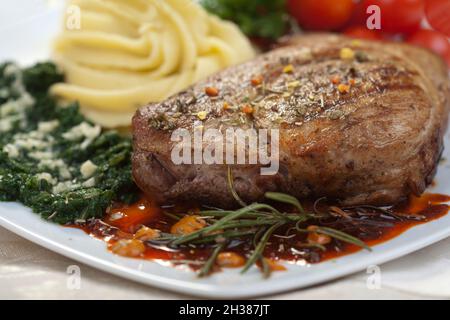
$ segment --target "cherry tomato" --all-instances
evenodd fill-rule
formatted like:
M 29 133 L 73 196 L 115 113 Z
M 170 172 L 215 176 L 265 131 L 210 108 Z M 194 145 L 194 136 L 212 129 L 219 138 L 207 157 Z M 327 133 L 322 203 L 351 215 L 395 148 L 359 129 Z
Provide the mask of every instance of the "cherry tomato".
M 298 22 L 301 27 L 310 30 L 335 30 L 340 28 L 346 24 L 351 17 L 355 4 L 353 0 L 319 0 L 288 0 L 288 8 L 289 12 Z
M 425 11 L 427 19 L 430 25 L 436 30 L 443 33 L 450 38 L 450 20 L 449 16 L 450 8 L 450 0 L 427 0 L 425 4 Z
M 450 45 L 447 38 L 444 34 L 435 31 L 429 30 L 421 30 L 408 37 L 407 41 L 408 43 L 424 47 L 429 49 L 442 56 L 449 64 L 450 49 Z
M 408 34 L 418 30 L 420 27 L 421 22 L 424 17 L 425 0 L 362 0 L 361 4 L 358 5 L 352 17 L 352 22 L 358 24 L 366 25 L 367 19 L 371 16 L 367 12 L 367 8 L 372 5 L 377 5 L 380 9 L 381 19 L 381 31 L 391 33 L 399 33 Z
M 381 33 L 375 30 L 370 30 L 365 27 L 361 26 L 354 26 L 352 27 L 346 28 L 343 33 L 348 36 L 349 36 L 353 38 L 363 39 L 374 40 L 379 40 L 383 39 Z
M 356 1 L 354 10 L 353 11 L 352 15 L 349 22 L 349 26 L 365 26 L 367 18 L 365 2 L 366 1 L 362 0 L 360 1 Z

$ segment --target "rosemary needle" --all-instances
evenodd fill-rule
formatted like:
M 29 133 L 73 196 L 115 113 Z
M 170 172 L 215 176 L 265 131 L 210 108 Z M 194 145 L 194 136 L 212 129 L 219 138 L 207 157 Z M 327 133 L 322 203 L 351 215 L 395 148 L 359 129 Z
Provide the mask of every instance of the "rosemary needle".
M 166 216 L 171 218 L 175 220 L 181 220 L 181 218 L 174 214 L 167 212 L 164 211 L 163 214 Z
M 299 212 L 304 213 L 304 210 L 297 198 L 294 197 L 287 194 L 275 192 L 266 192 L 265 195 L 266 198 L 272 200 L 278 201 L 278 202 L 290 204 L 297 208 Z
M 203 277 L 208 275 L 209 274 L 210 274 L 212 268 L 220 251 L 224 248 L 225 244 L 226 243 L 222 243 L 222 244 L 217 245 L 213 251 L 213 252 L 204 265 L 201 269 L 198 274 L 199 277 Z
M 338 230 L 326 227 L 318 227 L 318 228 L 314 230 L 314 232 L 324 234 L 345 242 L 356 245 L 365 249 L 369 251 L 373 250 L 365 243 L 361 240 L 346 233 L 339 231 Z
M 241 231 L 228 231 L 223 233 L 211 235 L 205 237 L 198 240 L 195 240 L 190 243 L 197 244 L 205 244 L 213 242 L 214 243 L 218 243 L 221 239 L 225 240 L 223 241 L 230 240 L 234 238 L 240 238 L 244 236 L 248 236 L 254 234 L 255 230 L 249 229 Z
M 266 246 L 269 239 L 273 232 L 284 224 L 284 222 L 278 222 L 278 223 L 270 227 L 264 234 L 250 257 L 247 261 L 241 272 L 242 273 L 243 273 L 247 272 L 250 267 L 259 259 L 262 258 L 263 251 Z
M 233 197 L 242 207 L 245 207 L 247 205 L 239 196 L 233 186 L 234 181 L 232 173 L 231 167 L 228 166 L 228 170 L 227 175 L 228 186 Z
M 271 269 L 269 264 L 264 257 L 261 257 L 261 263 L 262 267 L 263 277 L 266 278 L 270 277 L 271 273 Z

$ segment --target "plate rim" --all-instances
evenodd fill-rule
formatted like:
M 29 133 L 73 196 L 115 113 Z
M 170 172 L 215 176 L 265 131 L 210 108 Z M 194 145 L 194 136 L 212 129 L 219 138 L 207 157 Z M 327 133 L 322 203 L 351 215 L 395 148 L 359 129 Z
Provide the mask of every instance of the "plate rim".
M 24 227 L 0 215 L 0 226 L 36 244 L 56 253 L 104 272 L 142 284 L 177 293 L 202 298 L 225 299 L 260 298 L 322 284 L 328 281 L 350 275 L 363 270 L 372 265 L 380 265 L 426 247 L 450 236 L 450 227 L 422 237 L 420 241 L 411 242 L 405 245 L 394 247 L 388 250 L 383 250 L 383 245 L 401 237 L 413 230 L 432 223 L 437 223 L 440 219 L 435 220 L 412 227 L 395 238 L 379 244 L 372 247 L 373 251 L 367 253 L 365 259 L 347 264 L 335 269 L 328 269 L 326 275 L 317 274 L 306 280 L 299 281 L 294 278 L 295 274 L 281 279 L 277 279 L 268 285 L 265 279 L 240 288 L 236 291 L 236 286 L 224 287 L 217 284 L 207 284 L 201 283 L 195 284 L 191 281 L 185 281 L 142 271 L 137 271 L 122 265 L 96 257 L 91 254 L 75 249 L 46 237 Z M 339 259 L 363 253 L 363 250 L 355 253 L 338 258 Z M 22 211 L 30 215 L 36 213 Z M 332 263 L 333 259 L 322 263 Z M 151 261 L 143 260 L 150 263 L 157 263 Z M 43 220 L 42 223 L 50 223 Z M 54 225 L 59 228 L 63 226 Z M 25 209 L 27 208 L 21 205 Z

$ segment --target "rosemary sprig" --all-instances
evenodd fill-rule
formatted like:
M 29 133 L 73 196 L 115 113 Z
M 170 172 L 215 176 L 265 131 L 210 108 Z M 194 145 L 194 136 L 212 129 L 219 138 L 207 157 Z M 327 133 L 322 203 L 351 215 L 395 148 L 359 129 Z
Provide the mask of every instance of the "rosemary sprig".
M 270 266 L 264 258 L 264 251 L 275 231 L 280 228 L 285 227 L 289 232 L 300 233 L 316 232 L 344 242 L 349 243 L 371 250 L 363 241 L 346 233 L 332 228 L 320 226 L 312 230 L 302 229 L 303 224 L 311 220 L 316 220 L 326 217 L 334 217 L 329 213 L 321 213 L 307 212 L 296 198 L 283 193 L 273 192 L 267 192 L 264 196 L 268 199 L 279 203 L 292 205 L 299 212 L 282 212 L 269 204 L 256 202 L 248 205 L 240 198 L 233 186 L 233 176 L 230 168 L 228 168 L 228 186 L 233 197 L 242 207 L 236 210 L 209 209 L 201 211 L 197 214 L 208 219 L 209 225 L 201 229 L 185 235 L 165 235 L 169 245 L 177 247 L 187 245 L 191 246 L 204 245 L 208 246 L 213 245 L 213 250 L 211 255 L 199 272 L 199 276 L 205 276 L 210 273 L 220 252 L 234 239 L 249 239 L 253 243 L 254 248 L 240 273 L 245 273 L 256 263 L 260 261 L 264 277 L 270 274 Z M 305 246 L 325 251 L 326 246 L 306 243 Z

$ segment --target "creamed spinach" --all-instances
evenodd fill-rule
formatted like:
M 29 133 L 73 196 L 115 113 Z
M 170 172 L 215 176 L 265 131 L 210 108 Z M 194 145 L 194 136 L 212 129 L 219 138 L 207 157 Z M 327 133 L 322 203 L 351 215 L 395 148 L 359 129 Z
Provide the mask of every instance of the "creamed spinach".
M 12 63 L 0 64 L 0 201 L 19 201 L 46 219 L 63 224 L 86 220 L 90 218 L 101 217 L 113 201 L 131 202 L 137 197 L 137 189 L 131 177 L 131 140 L 113 131 L 107 131 L 85 119 L 80 113 L 77 103 L 61 106 L 48 92 L 52 84 L 63 80 L 63 76 L 52 63 L 41 63 L 23 70 Z

